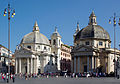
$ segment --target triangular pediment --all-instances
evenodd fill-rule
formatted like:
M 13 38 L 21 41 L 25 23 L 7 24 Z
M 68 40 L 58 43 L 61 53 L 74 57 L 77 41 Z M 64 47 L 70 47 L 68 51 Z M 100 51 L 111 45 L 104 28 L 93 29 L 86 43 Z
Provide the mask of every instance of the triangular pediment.
M 33 54 L 33 52 L 24 48 L 22 48 L 18 50 L 14 53 L 17 54 Z
M 93 51 L 93 48 L 88 46 L 86 46 L 82 45 L 78 47 L 74 50 L 81 52 L 89 51 Z
M 20 49 L 15 51 L 15 54 L 14 54 L 16 58 L 30 58 L 34 56 L 33 51 L 32 51 L 29 49 L 24 48 L 20 48 Z

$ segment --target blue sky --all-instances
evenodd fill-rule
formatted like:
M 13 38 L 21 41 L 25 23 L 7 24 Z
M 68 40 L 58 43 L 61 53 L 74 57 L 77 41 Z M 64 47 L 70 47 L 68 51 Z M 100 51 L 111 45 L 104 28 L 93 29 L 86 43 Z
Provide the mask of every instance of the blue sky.
M 71 45 L 73 45 L 73 35 L 75 31 L 77 24 L 77 20 L 80 24 L 80 30 L 88 25 L 89 17 L 89 16 L 93 10 L 94 11 L 97 17 L 97 21 L 98 25 L 101 25 L 110 35 L 112 43 L 111 44 L 112 49 L 113 47 L 113 34 L 113 25 L 108 23 L 109 17 L 113 15 L 115 11 L 115 13 L 119 16 L 120 16 L 120 8 L 119 6 L 120 0 L 0 0 L 0 44 L 1 44 L 6 47 L 8 46 L 8 22 L 7 17 L 5 17 L 3 16 L 4 8 L 6 8 L 8 4 L 8 1 L 10 1 L 12 9 L 13 8 L 15 8 L 16 12 L 16 13 L 15 17 L 11 19 L 11 50 L 14 51 L 16 47 L 16 45 L 18 45 L 23 37 L 25 35 L 31 32 L 34 25 L 35 21 L 37 21 L 40 29 L 40 32 L 45 35 L 49 40 L 51 35 L 54 31 L 56 25 L 58 27 L 58 31 L 62 37 L 62 41 L 66 44 Z M 119 48 L 118 44 L 120 43 L 120 28 L 117 24 L 116 29 L 116 47 Z

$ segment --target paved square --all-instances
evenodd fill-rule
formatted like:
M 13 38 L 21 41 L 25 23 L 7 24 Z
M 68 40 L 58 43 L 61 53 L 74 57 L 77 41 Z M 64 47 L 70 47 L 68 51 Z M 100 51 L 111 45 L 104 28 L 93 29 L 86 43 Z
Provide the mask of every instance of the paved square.
M 11 80 L 9 84 L 116 84 L 120 84 L 120 79 L 108 78 L 67 78 L 61 77 L 57 78 L 53 77 L 54 78 L 35 78 L 37 79 L 32 78 L 29 80 L 22 79 L 16 78 L 15 83 L 11 83 L 13 82 Z M 0 81 L 0 84 L 7 84 L 9 83 L 3 83 L 1 79 Z

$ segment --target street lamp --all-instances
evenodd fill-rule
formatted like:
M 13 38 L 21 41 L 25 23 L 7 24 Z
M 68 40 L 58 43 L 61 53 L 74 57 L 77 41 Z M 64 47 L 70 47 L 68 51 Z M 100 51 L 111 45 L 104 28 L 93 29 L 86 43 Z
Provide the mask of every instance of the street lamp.
M 9 75 L 8 76 L 8 80 L 9 80 L 10 70 L 10 18 L 13 17 L 14 17 L 15 13 L 15 9 L 14 9 L 10 7 L 10 3 L 8 3 L 8 7 L 4 9 L 4 15 L 5 17 L 8 12 L 8 71 Z M 11 15 L 11 11 L 13 11 L 12 13 L 12 17 Z M 9 81 L 8 81 L 8 82 L 9 82 Z
M 119 51 L 120 49 L 120 42 L 119 44 Z
M 116 24 L 116 18 L 118 18 L 118 15 L 117 17 L 115 12 L 113 17 L 112 15 L 109 20 L 109 24 L 111 24 L 111 19 L 113 19 L 114 32 L 114 75 L 116 78 L 116 50 L 115 52 L 116 44 L 116 34 L 115 30 Z M 118 24 L 120 27 L 120 17 L 119 20 Z

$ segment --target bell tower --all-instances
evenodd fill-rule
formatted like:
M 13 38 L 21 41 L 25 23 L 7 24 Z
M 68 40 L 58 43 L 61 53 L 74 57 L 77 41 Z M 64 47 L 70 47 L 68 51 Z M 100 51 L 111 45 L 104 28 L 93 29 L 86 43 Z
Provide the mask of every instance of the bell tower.
M 62 41 L 61 43 L 61 37 L 57 30 L 57 27 L 55 27 L 55 30 L 51 36 L 51 43 L 52 49 L 51 47 L 52 54 L 53 52 L 56 57 L 55 58 L 55 63 L 57 67 L 57 70 L 60 70 L 60 61 L 61 57 L 60 59 L 61 49 L 60 50 L 61 46 Z

